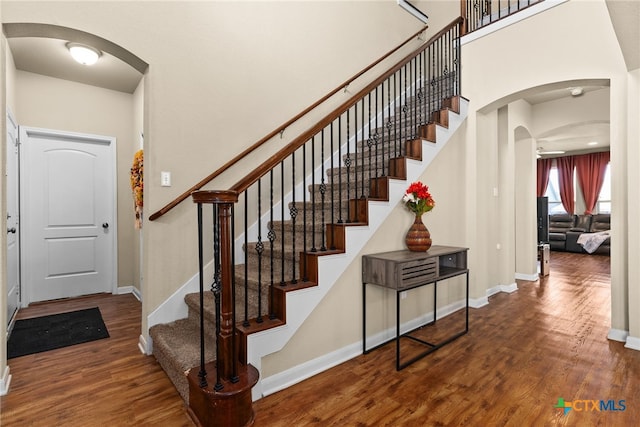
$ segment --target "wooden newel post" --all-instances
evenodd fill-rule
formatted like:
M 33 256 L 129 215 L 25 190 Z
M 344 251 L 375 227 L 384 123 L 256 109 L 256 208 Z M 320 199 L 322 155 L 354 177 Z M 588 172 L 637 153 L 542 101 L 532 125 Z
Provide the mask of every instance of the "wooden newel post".
M 233 204 L 237 202 L 237 193 L 229 194 L 229 199 L 234 198 L 233 200 L 225 200 L 217 204 L 218 208 L 219 238 L 220 264 L 221 291 L 220 296 L 220 330 L 217 337 L 217 351 L 218 361 L 217 368 L 221 378 L 228 381 L 235 381 L 237 376 L 236 367 L 238 358 L 234 335 L 234 321 L 233 276 L 234 272 L 232 252 L 232 227 L 231 227 Z
M 462 22 L 460 28 L 460 36 L 462 36 L 466 34 L 468 29 L 467 27 L 468 17 L 467 15 L 466 0 L 461 0 L 460 4 L 461 6 L 461 10 L 460 14 L 462 18 Z
M 204 387 L 196 374 L 197 369 L 191 369 L 188 375 L 189 385 L 189 412 L 197 425 L 216 427 L 239 427 L 253 424 L 253 414 L 251 390 L 258 380 L 258 371 L 252 366 L 239 363 L 237 337 L 235 333 L 235 316 L 233 239 L 234 204 L 238 202 L 238 193 L 234 191 L 198 191 L 191 194 L 195 204 L 212 204 L 214 208 L 214 257 L 216 276 L 214 280 L 214 294 L 220 315 L 216 329 L 216 362 L 208 363 L 204 372 L 215 370 L 216 374 L 215 384 L 210 379 Z

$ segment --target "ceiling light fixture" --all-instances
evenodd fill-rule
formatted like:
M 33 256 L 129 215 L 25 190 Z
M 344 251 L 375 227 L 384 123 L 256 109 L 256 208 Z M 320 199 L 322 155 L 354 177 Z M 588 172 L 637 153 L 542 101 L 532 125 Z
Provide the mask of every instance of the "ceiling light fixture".
M 66 45 L 70 53 L 74 60 L 83 65 L 91 65 L 95 64 L 101 55 L 101 52 L 94 48 L 82 44 L 69 42 Z
M 563 154 L 566 152 L 564 151 L 557 150 L 555 151 L 542 151 L 538 152 L 538 154 L 545 155 L 559 154 Z
M 598 145 L 598 142 L 596 141 L 591 141 L 593 142 L 588 142 L 587 145 L 592 146 Z
M 570 88 L 570 92 L 573 97 L 577 97 L 583 94 L 583 88 L 581 87 L 573 87 L 575 88 Z

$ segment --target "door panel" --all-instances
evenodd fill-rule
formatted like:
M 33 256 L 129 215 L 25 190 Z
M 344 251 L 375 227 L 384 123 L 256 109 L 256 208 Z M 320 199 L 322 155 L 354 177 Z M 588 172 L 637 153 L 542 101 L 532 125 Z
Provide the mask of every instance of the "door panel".
M 23 174 L 24 180 L 25 266 L 25 287 L 28 291 L 29 302 L 48 300 L 96 293 L 113 291 L 114 285 L 115 248 L 114 177 L 113 151 L 115 142 L 113 138 L 74 134 L 27 128 L 20 132 L 25 135 L 23 147 L 25 157 Z
M 20 291 L 19 261 L 19 240 L 20 230 L 18 206 L 18 166 L 19 162 L 18 157 L 18 129 L 10 115 L 7 117 L 6 160 L 7 209 L 6 215 L 7 221 L 7 321 L 9 325 L 18 308 Z

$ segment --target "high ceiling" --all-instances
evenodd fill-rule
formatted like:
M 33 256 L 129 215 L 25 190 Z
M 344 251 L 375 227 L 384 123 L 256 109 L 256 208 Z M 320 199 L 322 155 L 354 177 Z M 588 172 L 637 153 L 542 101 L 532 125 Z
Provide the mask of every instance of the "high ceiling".
M 133 93 L 142 78 L 142 73 L 116 57 L 104 52 L 97 63 L 91 66 L 86 66 L 76 63 L 70 56 L 66 47 L 66 40 L 50 38 L 34 37 L 8 36 L 7 40 L 17 69 L 24 71 L 86 84 L 127 93 Z M 539 151 L 564 151 L 568 153 L 607 150 L 609 145 L 609 124 L 601 122 L 569 124 L 544 135 L 534 135 L 537 141 Z M 638 33 L 640 26 L 640 1 L 632 0 L 607 0 L 607 5 L 628 69 L 632 69 L 640 60 L 640 49 L 638 49 Z M 524 92 L 518 95 L 517 99 L 523 99 L 535 107 L 566 98 L 571 98 L 572 86 L 557 84 Z M 604 88 L 602 81 L 593 82 L 582 81 L 578 83 L 584 94 Z M 598 142 L 598 146 L 588 146 L 588 142 Z

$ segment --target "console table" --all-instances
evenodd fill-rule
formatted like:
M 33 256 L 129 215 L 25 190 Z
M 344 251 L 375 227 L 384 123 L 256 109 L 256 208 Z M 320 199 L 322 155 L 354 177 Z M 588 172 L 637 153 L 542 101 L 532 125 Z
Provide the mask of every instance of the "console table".
M 433 246 L 426 252 L 413 252 L 406 250 L 395 251 L 375 254 L 363 255 L 362 260 L 362 274 L 363 322 L 363 355 L 394 340 L 396 341 L 396 369 L 400 370 L 467 333 L 469 326 L 469 271 L 467 267 L 467 254 L 468 248 L 445 246 Z M 465 320 L 464 330 L 454 333 L 438 343 L 431 343 L 411 335 L 417 329 L 436 322 L 437 304 L 437 288 L 439 282 L 460 275 L 466 275 Z M 396 291 L 396 332 L 395 337 L 369 349 L 366 348 L 366 292 L 367 284 L 388 288 Z M 401 293 L 422 287 L 433 283 L 433 320 L 405 333 L 400 334 Z M 427 347 L 422 353 L 401 364 L 400 351 L 400 338 L 408 338 Z

